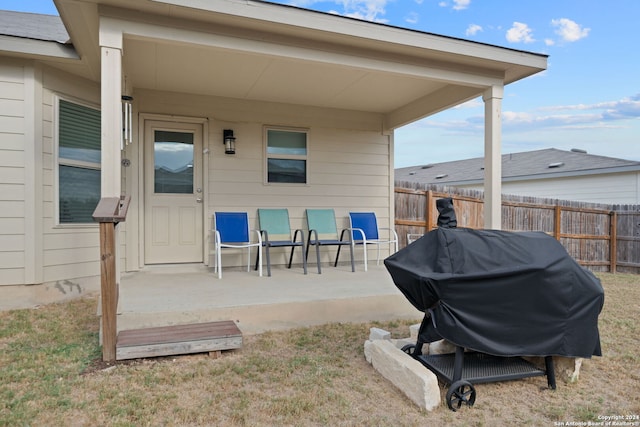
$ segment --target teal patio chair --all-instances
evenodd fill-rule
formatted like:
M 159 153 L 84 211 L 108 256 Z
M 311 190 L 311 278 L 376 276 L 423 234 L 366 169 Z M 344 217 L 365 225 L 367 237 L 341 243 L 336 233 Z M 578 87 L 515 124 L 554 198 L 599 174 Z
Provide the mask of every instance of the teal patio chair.
M 398 252 L 398 237 L 396 231 L 390 228 L 378 228 L 377 218 L 374 212 L 349 212 L 350 224 L 350 229 L 352 233 L 352 241 L 354 245 L 363 245 L 364 253 L 364 268 L 367 272 L 367 245 L 374 244 L 377 246 L 377 263 L 379 266 L 380 258 L 380 245 L 387 244 L 391 247 L 393 244 L 394 252 Z M 385 229 L 388 233 L 388 238 L 382 238 L 380 231 Z
M 305 250 L 305 242 L 303 230 L 299 229 L 295 230 L 292 238 L 288 209 L 258 209 L 258 217 L 260 232 L 262 236 L 262 244 L 266 252 L 266 259 L 268 276 L 271 277 L 271 269 L 270 248 L 287 247 L 291 247 L 291 251 L 289 259 L 288 268 L 291 268 L 295 247 L 301 247 L 304 274 L 307 274 L 307 260 Z M 256 264 L 255 268 L 257 269 L 259 260 L 256 257 Z
M 218 278 L 222 278 L 221 249 L 226 248 L 247 249 L 247 271 L 250 271 L 251 247 L 256 247 L 258 251 L 259 267 L 259 276 L 262 276 L 262 239 L 259 230 L 250 230 L 249 225 L 248 216 L 246 212 L 215 212 L 213 218 L 213 227 L 215 254 L 215 261 L 214 268 L 218 275 Z M 258 241 L 252 242 L 250 237 L 251 231 L 255 231 Z
M 317 262 L 318 273 L 321 273 L 320 246 L 338 246 L 334 268 L 338 263 L 341 246 L 349 246 L 350 252 L 352 273 L 355 269 L 353 254 L 353 247 L 351 237 L 348 229 L 343 229 L 339 238 L 336 224 L 335 213 L 333 209 L 306 209 L 307 226 L 309 231 L 306 250 L 306 256 L 308 260 L 309 246 L 315 245 Z M 344 240 L 346 236 L 349 240 Z

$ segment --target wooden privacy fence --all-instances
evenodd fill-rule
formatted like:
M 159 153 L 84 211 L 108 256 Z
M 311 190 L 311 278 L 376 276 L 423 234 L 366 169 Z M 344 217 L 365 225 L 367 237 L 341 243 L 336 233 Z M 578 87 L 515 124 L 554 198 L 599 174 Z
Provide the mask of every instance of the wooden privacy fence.
M 555 237 L 578 263 L 594 271 L 599 271 L 640 273 L 640 206 L 613 206 L 588 203 L 503 195 L 502 200 L 502 229 L 508 231 L 542 231 Z M 478 229 L 484 228 L 483 195 L 482 191 L 431 186 L 416 188 L 414 183 L 396 183 L 395 194 L 395 224 L 401 247 L 406 246 L 412 235 L 420 235 L 431 230 L 437 226 L 438 213 L 436 205 L 437 198 L 452 197 L 459 227 Z

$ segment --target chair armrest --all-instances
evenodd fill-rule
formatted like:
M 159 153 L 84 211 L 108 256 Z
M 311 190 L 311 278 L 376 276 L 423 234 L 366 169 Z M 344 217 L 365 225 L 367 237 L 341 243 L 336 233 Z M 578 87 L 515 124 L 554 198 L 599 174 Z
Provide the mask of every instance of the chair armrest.
M 296 242 L 297 237 L 298 233 L 300 233 L 301 241 L 303 246 L 305 245 L 304 230 L 302 229 L 295 229 L 294 231 L 293 240 L 291 241 Z
M 262 237 L 262 243 L 266 245 L 270 244 L 269 243 L 268 231 L 266 230 L 260 230 L 260 233 Z
M 360 234 L 361 238 L 362 239 L 355 239 L 355 237 L 354 235 L 354 240 L 361 240 L 366 243 L 366 236 L 363 229 L 357 228 L 349 228 L 348 230 L 352 232 L 356 232 Z
M 255 232 L 257 236 L 258 243 L 261 247 L 263 240 L 262 239 L 261 230 L 253 229 L 250 230 L 254 232 Z M 249 243 L 251 243 L 250 241 Z
M 342 229 L 340 236 L 340 241 L 348 242 L 352 242 L 351 229 L 346 228 L 348 229 Z M 345 232 L 348 232 L 349 238 L 348 240 L 343 240 L 343 239 Z
M 309 229 L 311 230 L 308 230 L 308 244 L 310 244 L 312 240 L 312 235 L 316 236 L 315 237 L 313 240 L 316 242 L 318 242 L 318 235 L 317 230 L 313 229 Z

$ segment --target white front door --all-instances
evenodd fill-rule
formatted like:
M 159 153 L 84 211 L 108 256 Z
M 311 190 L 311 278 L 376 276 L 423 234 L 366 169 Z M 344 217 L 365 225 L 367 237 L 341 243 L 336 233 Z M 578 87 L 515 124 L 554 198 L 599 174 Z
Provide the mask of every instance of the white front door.
M 191 263 L 203 261 L 203 193 L 202 148 L 203 130 L 200 124 L 146 120 L 145 125 L 144 169 L 145 213 L 144 229 L 145 237 L 145 264 L 174 263 Z

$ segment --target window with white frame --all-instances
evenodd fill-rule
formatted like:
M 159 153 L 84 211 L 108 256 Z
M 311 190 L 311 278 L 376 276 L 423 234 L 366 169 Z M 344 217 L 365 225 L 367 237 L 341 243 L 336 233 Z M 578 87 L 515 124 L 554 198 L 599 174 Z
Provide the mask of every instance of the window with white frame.
M 307 131 L 297 129 L 266 128 L 266 164 L 267 176 L 266 178 L 268 183 L 292 183 L 307 184 Z
M 101 193 L 101 115 L 100 110 L 62 99 L 58 99 L 57 129 L 58 197 L 58 224 L 74 224 L 93 223 L 92 215 L 100 199 Z

